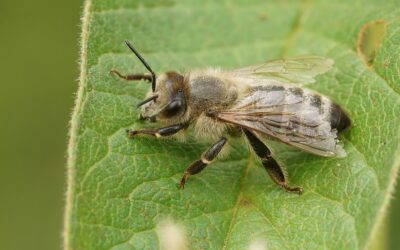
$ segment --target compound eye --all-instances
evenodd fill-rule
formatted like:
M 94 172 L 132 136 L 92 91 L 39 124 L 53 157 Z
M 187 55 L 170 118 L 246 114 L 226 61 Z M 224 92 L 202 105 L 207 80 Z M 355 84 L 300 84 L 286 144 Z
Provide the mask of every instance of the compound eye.
M 166 117 L 170 117 L 174 116 L 178 114 L 182 111 L 182 109 L 184 106 L 184 102 L 181 100 L 175 100 L 168 104 L 168 106 L 164 109 L 163 114 Z

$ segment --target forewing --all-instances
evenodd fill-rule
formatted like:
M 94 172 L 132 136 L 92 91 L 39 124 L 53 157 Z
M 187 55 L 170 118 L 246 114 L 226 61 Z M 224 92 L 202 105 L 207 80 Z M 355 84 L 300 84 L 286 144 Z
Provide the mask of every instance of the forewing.
M 333 60 L 324 57 L 316 56 L 303 56 L 293 58 L 273 60 L 267 62 L 238 69 L 233 71 L 233 73 L 236 77 L 253 78 L 265 78 L 263 79 L 284 83 L 306 84 L 315 82 L 315 77 L 328 71 L 333 65 Z
M 220 120 L 247 128 L 259 134 L 274 138 L 280 141 L 293 146 L 317 155 L 329 157 L 344 155 L 344 151 L 338 143 L 336 130 L 331 128 L 331 125 L 324 112 L 323 106 L 316 107 L 307 93 L 299 94 L 296 87 L 290 88 L 279 86 L 266 86 L 254 88 L 247 96 L 242 99 L 232 108 L 218 113 L 217 118 Z

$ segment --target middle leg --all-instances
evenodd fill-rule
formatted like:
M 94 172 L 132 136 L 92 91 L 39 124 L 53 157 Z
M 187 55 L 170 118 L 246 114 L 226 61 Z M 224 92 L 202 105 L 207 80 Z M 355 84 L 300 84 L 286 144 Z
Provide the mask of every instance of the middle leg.
M 223 137 L 209 148 L 202 156 L 200 159 L 192 163 L 185 171 L 181 179 L 179 187 L 183 189 L 185 185 L 187 179 L 190 175 L 194 175 L 201 172 L 204 168 L 214 160 L 220 152 L 223 147 L 226 143 L 227 139 Z

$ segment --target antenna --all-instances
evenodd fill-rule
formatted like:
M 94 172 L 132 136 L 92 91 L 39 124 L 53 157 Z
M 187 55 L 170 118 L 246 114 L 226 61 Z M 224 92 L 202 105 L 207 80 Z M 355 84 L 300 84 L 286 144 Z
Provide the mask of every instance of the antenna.
M 129 47 L 129 48 L 137 57 L 143 64 L 151 74 L 152 78 L 152 90 L 154 93 L 156 86 L 156 76 L 154 72 L 148 64 L 140 54 L 133 46 L 128 40 L 125 40 L 126 45 Z
M 137 104 L 137 108 L 138 108 L 143 105 L 149 102 L 158 98 L 158 95 L 153 95 L 155 96 L 152 96 Z

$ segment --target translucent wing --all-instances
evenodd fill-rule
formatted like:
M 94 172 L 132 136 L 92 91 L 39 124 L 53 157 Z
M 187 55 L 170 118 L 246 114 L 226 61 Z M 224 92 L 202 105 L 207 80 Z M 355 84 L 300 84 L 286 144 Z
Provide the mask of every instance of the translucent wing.
M 327 98 L 316 95 L 314 93 L 298 92 L 300 88 L 279 86 L 261 86 L 257 87 L 230 109 L 217 113 L 217 119 L 247 128 L 262 135 L 273 138 L 285 143 L 317 155 L 328 157 L 339 156 L 344 156 L 345 152 L 338 143 L 336 129 L 332 129 L 328 110 L 329 110 L 331 103 Z M 322 98 L 317 100 L 314 98 Z
M 284 83 L 294 83 L 303 84 L 316 82 L 315 81 L 314 77 L 318 75 L 326 72 L 331 68 L 335 61 L 324 57 L 316 56 L 304 56 L 292 58 L 275 60 L 234 70 L 233 73 L 236 77 L 262 78 Z

